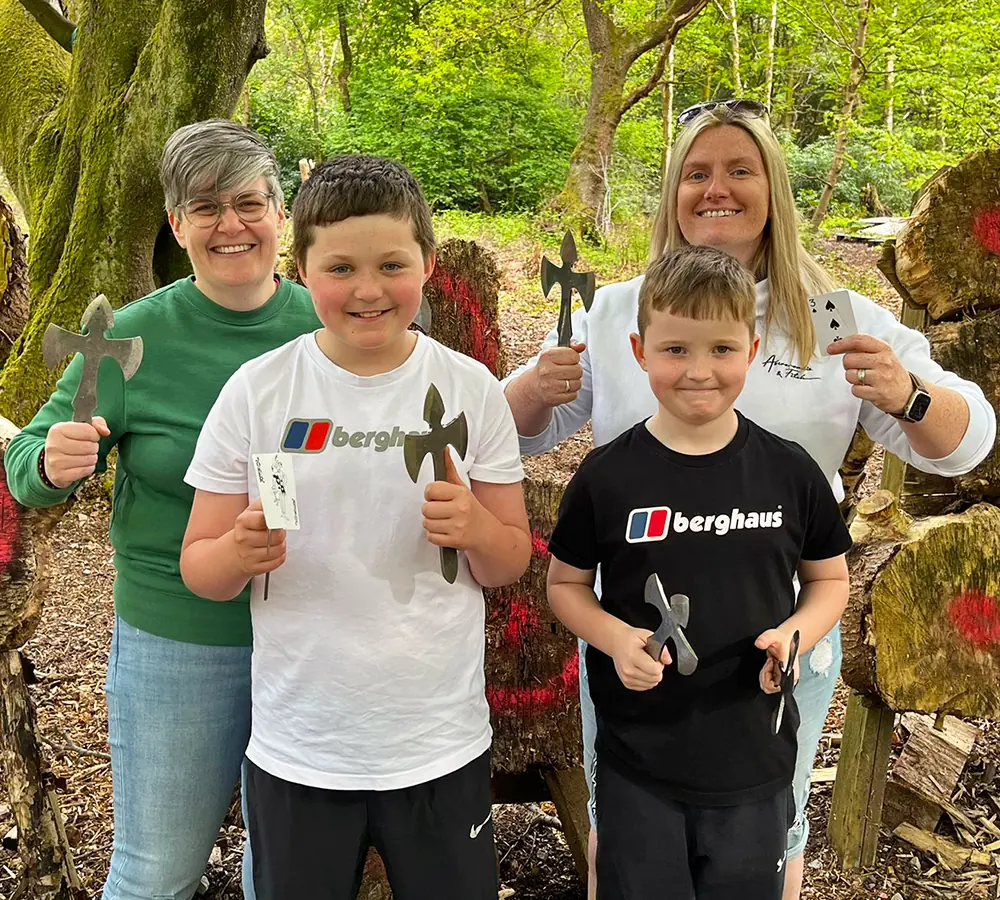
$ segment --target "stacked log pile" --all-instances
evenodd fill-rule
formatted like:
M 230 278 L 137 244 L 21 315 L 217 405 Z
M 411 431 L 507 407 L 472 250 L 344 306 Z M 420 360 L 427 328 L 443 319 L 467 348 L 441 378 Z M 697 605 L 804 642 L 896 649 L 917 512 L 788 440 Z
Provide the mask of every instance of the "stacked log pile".
M 945 739 L 945 716 L 1000 718 L 1000 455 L 996 448 L 973 472 L 956 478 L 932 477 L 887 458 L 882 492 L 859 504 L 852 530 L 856 543 L 849 556 L 852 581 L 850 605 L 843 621 L 844 679 L 854 691 L 845 728 L 845 748 L 850 734 L 851 784 L 834 793 L 830 838 L 845 865 L 870 864 L 874 853 L 871 823 L 881 814 L 882 790 L 875 782 L 884 777 L 893 712 L 917 711 L 936 715 L 936 728 L 913 731 L 914 748 L 889 780 L 886 813 L 907 840 L 928 842 L 921 836 L 949 807 L 948 788 L 927 792 L 926 784 L 955 783 L 973 741 Z M 920 194 L 906 228 L 885 249 L 879 266 L 903 297 L 903 322 L 926 333 L 933 356 L 944 368 L 978 384 L 996 411 L 1000 406 L 1000 183 L 994 174 L 1000 166 L 1000 151 L 985 151 L 937 173 Z

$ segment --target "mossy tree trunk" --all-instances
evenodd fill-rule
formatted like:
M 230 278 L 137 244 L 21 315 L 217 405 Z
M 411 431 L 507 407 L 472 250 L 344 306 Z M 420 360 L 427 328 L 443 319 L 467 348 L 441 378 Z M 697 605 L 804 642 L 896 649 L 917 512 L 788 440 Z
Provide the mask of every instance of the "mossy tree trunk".
M 696 16 L 707 4 L 707 0 L 669 0 L 665 10 L 651 17 L 644 27 L 629 31 L 615 22 L 611 4 L 594 0 L 583 0 L 582 7 L 591 54 L 591 82 L 588 106 L 580 138 L 571 155 L 569 170 L 564 188 L 555 201 L 556 208 L 565 214 L 572 224 L 586 232 L 593 232 L 605 194 L 615 132 L 624 113 L 654 90 L 661 81 L 671 46 L 679 30 Z M 657 47 L 662 48 L 661 56 L 648 80 L 626 95 L 627 74 L 638 59 Z
M 4 198 L 0 195 L 0 366 L 6 358 L 14 342 L 22 331 L 27 320 L 29 307 L 26 250 L 25 240 L 15 220 L 14 211 Z
M 230 115 L 252 64 L 265 55 L 264 0 L 124 0 L 115 4 L 88 0 L 73 6 L 79 17 L 72 56 L 51 38 L 17 0 L 0 0 L 0 162 L 25 212 L 31 237 L 28 256 L 31 314 L 0 375 L 0 413 L 22 426 L 48 396 L 56 380 L 41 361 L 41 338 L 50 321 L 77 330 L 84 307 L 100 291 L 116 306 L 148 293 L 155 285 L 154 272 L 164 279 L 176 276 L 177 255 L 169 252 L 169 240 L 156 241 L 166 222 L 156 168 L 166 138 L 178 126 L 209 117 Z M 154 246 L 164 252 L 154 260 Z

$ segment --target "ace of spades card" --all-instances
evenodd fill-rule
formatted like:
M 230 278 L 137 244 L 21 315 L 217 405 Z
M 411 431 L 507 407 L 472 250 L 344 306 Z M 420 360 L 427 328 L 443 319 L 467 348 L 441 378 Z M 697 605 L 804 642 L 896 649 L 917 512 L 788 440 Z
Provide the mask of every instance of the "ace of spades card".
M 808 299 L 820 354 L 826 356 L 826 348 L 831 344 L 858 333 L 858 329 L 848 290 L 841 290 Z

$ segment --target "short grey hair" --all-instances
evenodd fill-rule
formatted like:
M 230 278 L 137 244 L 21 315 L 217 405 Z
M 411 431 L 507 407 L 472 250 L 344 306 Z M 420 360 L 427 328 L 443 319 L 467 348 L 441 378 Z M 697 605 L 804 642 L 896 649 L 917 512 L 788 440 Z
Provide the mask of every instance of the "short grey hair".
M 167 211 L 176 211 L 183 203 L 204 192 L 215 194 L 229 193 L 264 176 L 278 208 L 283 203 L 284 197 L 279 178 L 279 168 L 275 155 L 260 136 L 246 127 L 229 120 L 215 118 L 183 126 L 172 133 L 166 142 L 160 164 L 160 176 Z

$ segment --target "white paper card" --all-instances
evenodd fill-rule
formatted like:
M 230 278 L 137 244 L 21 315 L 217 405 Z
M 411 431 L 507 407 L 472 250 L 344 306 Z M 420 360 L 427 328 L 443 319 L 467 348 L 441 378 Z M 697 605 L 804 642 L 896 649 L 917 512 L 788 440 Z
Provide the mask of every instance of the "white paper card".
M 267 527 L 273 529 L 298 530 L 300 527 L 298 507 L 292 462 L 293 454 L 279 453 L 269 454 L 253 454 L 253 467 L 259 488 Z
M 858 330 L 848 290 L 840 290 L 831 293 L 809 298 L 809 304 L 820 353 L 825 356 L 827 347 L 831 344 L 852 335 L 857 334 Z

